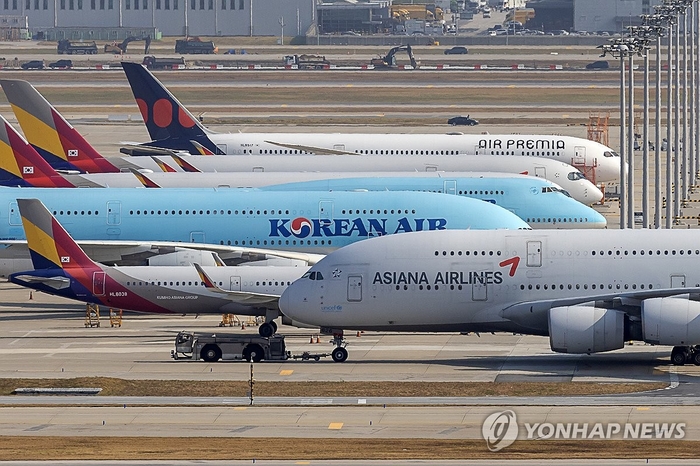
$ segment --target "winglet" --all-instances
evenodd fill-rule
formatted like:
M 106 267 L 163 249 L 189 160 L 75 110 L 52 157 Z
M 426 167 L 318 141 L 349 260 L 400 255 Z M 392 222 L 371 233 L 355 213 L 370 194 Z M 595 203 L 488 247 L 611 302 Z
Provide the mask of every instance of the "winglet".
M 54 269 L 70 269 L 72 274 L 75 275 L 76 270 L 84 270 L 87 276 L 87 268 L 91 268 L 96 265 L 85 253 L 47 209 L 39 199 L 18 199 L 17 201 L 32 261 L 35 269 L 39 270 Z
M 7 121 L 4 117 L 0 116 L 0 184 L 6 186 L 53 187 L 76 187 L 55 171 L 35 150 Z
M 208 276 L 200 265 L 196 263 L 192 263 L 200 277 L 200 279 L 204 284 L 205 288 L 218 291 L 222 291 L 220 287 Z
M 199 153 L 201 155 L 205 155 L 209 156 L 212 155 L 216 155 L 216 154 L 198 142 L 194 140 L 190 141 L 195 148 Z
M 187 172 L 201 172 L 201 170 L 197 168 L 185 160 L 182 156 L 172 154 L 171 156 L 181 169 Z
M 132 168 L 129 168 L 130 172 L 138 179 L 140 183 L 142 183 L 144 187 L 149 188 L 161 188 L 161 186 L 156 183 L 144 174 Z
M 0 83 L 15 115 L 28 141 L 45 160 L 53 167 L 58 170 L 77 170 L 81 172 L 96 173 L 112 173 L 121 171 L 95 150 L 31 84 L 22 80 L 1 79 Z
M 154 156 L 151 156 L 152 160 L 156 163 L 163 172 L 176 172 L 176 170 L 164 162 L 160 159 Z

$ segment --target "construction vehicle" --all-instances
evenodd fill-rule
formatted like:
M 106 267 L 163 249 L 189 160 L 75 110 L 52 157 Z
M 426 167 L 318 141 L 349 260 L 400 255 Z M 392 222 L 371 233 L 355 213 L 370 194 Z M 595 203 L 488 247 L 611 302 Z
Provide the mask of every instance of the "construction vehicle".
M 114 42 L 111 44 L 104 44 L 104 53 L 123 54 L 127 53 L 127 47 L 130 42 L 137 41 L 145 41 L 144 54 L 148 54 L 150 47 L 151 39 L 150 35 L 145 37 L 138 37 L 130 36 L 125 39 L 120 43 Z
M 213 41 L 202 41 L 197 37 L 190 37 L 180 40 L 176 40 L 175 49 L 175 53 L 184 54 L 208 54 L 217 53 L 218 50 Z
M 58 41 L 57 48 L 57 54 L 97 54 L 98 49 L 96 44 L 94 41 L 86 42 L 77 42 L 71 41 L 67 39 L 63 39 Z
M 157 58 L 154 56 L 145 56 L 142 64 L 150 70 L 177 69 L 185 66 L 185 61 L 183 57 L 177 58 Z
M 324 69 L 329 67 L 330 62 L 326 60 L 325 56 L 305 54 L 301 55 L 288 55 L 284 56 L 284 62 L 285 66 L 292 66 L 296 65 L 299 69 Z
M 524 25 L 530 20 L 535 18 L 535 10 L 532 8 L 517 8 L 519 9 L 514 9 L 507 12 L 505 19 L 503 24 L 505 25 L 510 23 L 514 21 L 520 23 Z
M 406 51 L 412 67 L 417 70 L 418 66 L 413 54 L 410 44 L 406 45 L 398 46 L 390 49 L 386 56 L 372 59 L 370 63 L 372 65 L 377 69 L 394 69 L 398 67 L 395 55 L 401 51 Z
M 181 359 L 202 360 L 206 362 L 215 362 L 219 360 L 246 360 L 250 362 L 258 362 L 262 360 L 286 360 L 292 358 L 291 352 L 286 351 L 285 336 L 276 334 L 270 337 L 263 337 L 253 334 L 234 334 L 204 333 L 181 331 L 175 338 L 175 349 L 171 351 L 171 357 L 176 360 Z

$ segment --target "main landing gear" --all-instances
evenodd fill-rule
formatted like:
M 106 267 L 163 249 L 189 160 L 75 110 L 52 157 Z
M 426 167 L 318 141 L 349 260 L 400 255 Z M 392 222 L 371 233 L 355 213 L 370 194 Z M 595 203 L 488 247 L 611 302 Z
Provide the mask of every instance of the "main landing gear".
M 268 321 L 270 322 L 263 323 L 259 328 L 259 332 L 260 336 L 268 338 L 268 337 L 272 337 L 277 331 L 277 324 L 273 321 Z
M 331 354 L 332 359 L 336 362 L 343 362 L 347 360 L 348 356 L 348 352 L 345 347 L 347 343 L 344 339 L 343 331 L 333 330 L 333 339 L 332 343 L 337 346 L 336 347 Z
M 672 351 L 671 356 L 671 363 L 674 365 L 681 366 L 687 363 L 692 363 L 696 365 L 700 366 L 700 344 L 695 346 L 675 346 Z

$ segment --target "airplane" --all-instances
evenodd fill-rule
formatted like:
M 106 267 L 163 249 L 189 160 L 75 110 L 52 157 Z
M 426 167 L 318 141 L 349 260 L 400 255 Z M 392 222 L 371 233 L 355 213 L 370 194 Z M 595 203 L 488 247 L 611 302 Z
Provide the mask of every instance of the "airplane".
M 474 135 L 461 133 L 437 134 L 265 133 L 216 133 L 204 127 L 145 67 L 138 63 L 122 62 L 123 69 L 129 81 L 135 99 L 152 140 L 142 145 L 143 153 L 135 147 L 131 155 L 149 155 L 154 153 L 153 148 L 187 151 L 193 154 L 240 155 L 300 155 L 305 154 L 328 155 L 400 155 L 405 156 L 428 155 L 452 156 L 457 155 L 528 156 L 547 158 L 592 169 L 591 180 L 595 182 L 607 182 L 619 179 L 621 159 L 614 150 L 597 142 L 574 137 L 553 135 L 478 134 Z
M 147 157 L 137 164 L 124 157 L 115 157 L 105 158 L 94 149 L 70 123 L 28 82 L 21 80 L 1 79 L 0 83 L 26 138 L 39 154 L 55 169 L 64 174 L 87 173 L 116 173 L 133 169 L 149 172 L 162 170 L 157 163 Z
M 472 198 L 434 193 L 412 192 L 346 192 L 302 191 L 285 193 L 243 189 L 168 189 L 122 188 L 97 189 L 15 188 L 0 187 L 0 264 L 0 275 L 30 268 L 16 198 L 39 198 L 64 227 L 96 261 L 114 264 L 141 264 L 152 255 L 186 249 L 217 252 L 226 263 L 241 259 L 241 255 L 263 255 L 313 263 L 322 255 L 346 244 L 373 236 L 425 229 L 462 228 L 530 228 L 528 224 L 512 213 L 498 206 Z
M 390 173 L 396 177 L 373 178 L 369 172 L 357 174 L 362 178 L 323 179 L 318 181 L 286 183 L 303 177 L 304 173 L 266 173 L 252 172 L 239 174 L 201 173 L 162 173 L 161 179 L 177 185 L 173 178 L 186 186 L 192 186 L 201 183 L 206 187 L 221 187 L 222 183 L 233 180 L 245 186 L 260 186 L 260 190 L 328 191 L 332 190 L 411 191 L 438 192 L 476 198 L 496 204 L 514 213 L 535 228 L 605 228 L 606 219 L 593 209 L 574 200 L 563 190 L 554 184 L 539 178 L 522 175 L 483 173 L 445 173 L 433 172 L 411 173 Z M 123 173 L 108 173 L 89 175 L 59 175 L 0 115 L 0 184 L 14 186 L 53 187 L 73 187 L 118 186 L 122 180 L 131 180 L 132 184 L 142 184 L 146 187 L 161 187 L 153 181 L 154 176 L 133 171 L 133 176 Z M 324 175 L 315 173 L 316 179 Z
M 71 178 L 70 181 L 78 186 L 93 186 L 92 174 L 100 173 L 100 167 L 108 167 L 105 171 L 109 173 L 137 171 L 154 175 L 157 185 L 172 178 L 163 178 L 160 172 L 186 171 L 191 172 L 269 171 L 310 172 L 324 171 L 368 172 L 385 171 L 469 171 L 530 174 L 547 179 L 559 185 L 580 202 L 591 204 L 602 201 L 603 193 L 577 169 L 564 163 L 538 157 L 457 156 L 425 155 L 410 157 L 399 155 L 385 155 L 380 158 L 368 155 L 340 156 L 239 156 L 234 158 L 223 156 L 195 157 L 181 157 L 177 155 L 144 157 L 103 157 L 88 143 L 32 85 L 24 80 L 0 80 L 2 87 L 28 140 L 47 161 L 62 174 L 90 173 L 82 178 Z M 137 182 L 130 177 L 112 179 L 112 187 L 126 187 Z M 206 174 L 187 178 L 194 188 L 194 179 L 207 178 Z M 178 176 L 168 188 L 183 183 Z M 229 185 L 229 181 L 224 181 L 221 185 Z
M 38 199 L 18 199 L 17 202 L 34 269 L 11 274 L 8 280 L 12 283 L 51 294 L 83 302 L 138 312 L 165 314 L 205 314 L 209 313 L 266 316 L 266 322 L 258 328 L 262 336 L 271 337 L 278 329 L 274 319 L 279 316 L 277 301 L 283 289 L 307 270 L 309 266 L 269 266 L 203 267 L 197 264 L 190 266 L 144 266 L 110 267 L 95 262 L 87 255 Z
M 671 361 L 678 365 L 689 361 L 700 363 L 700 333 L 700 272 L 697 267 L 700 235 L 697 230 L 582 230 L 573 239 L 570 233 L 561 230 L 531 231 L 455 231 L 421 232 L 372 239 L 347 246 L 324 257 L 301 278 L 287 287 L 279 301 L 281 311 L 287 318 L 318 326 L 335 335 L 334 361 L 344 361 L 348 354 L 342 343 L 342 330 L 461 332 L 505 332 L 549 336 L 551 350 L 563 353 L 586 354 L 622 349 L 625 341 L 637 340 L 656 345 L 672 345 Z

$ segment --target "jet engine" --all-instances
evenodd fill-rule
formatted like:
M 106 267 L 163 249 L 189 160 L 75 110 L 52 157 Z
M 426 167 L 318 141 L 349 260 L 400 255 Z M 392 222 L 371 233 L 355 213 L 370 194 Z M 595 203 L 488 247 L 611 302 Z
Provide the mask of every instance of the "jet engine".
M 684 346 L 700 344 L 700 302 L 690 300 L 688 294 L 684 294 L 670 297 L 645 299 L 642 303 L 642 321 L 644 341 L 655 344 L 678 346 Z
M 596 308 L 592 302 L 573 306 L 556 307 L 549 310 L 549 324 L 550 346 L 553 351 L 565 353 L 591 353 L 621 349 L 624 345 L 625 312 L 607 309 Z

